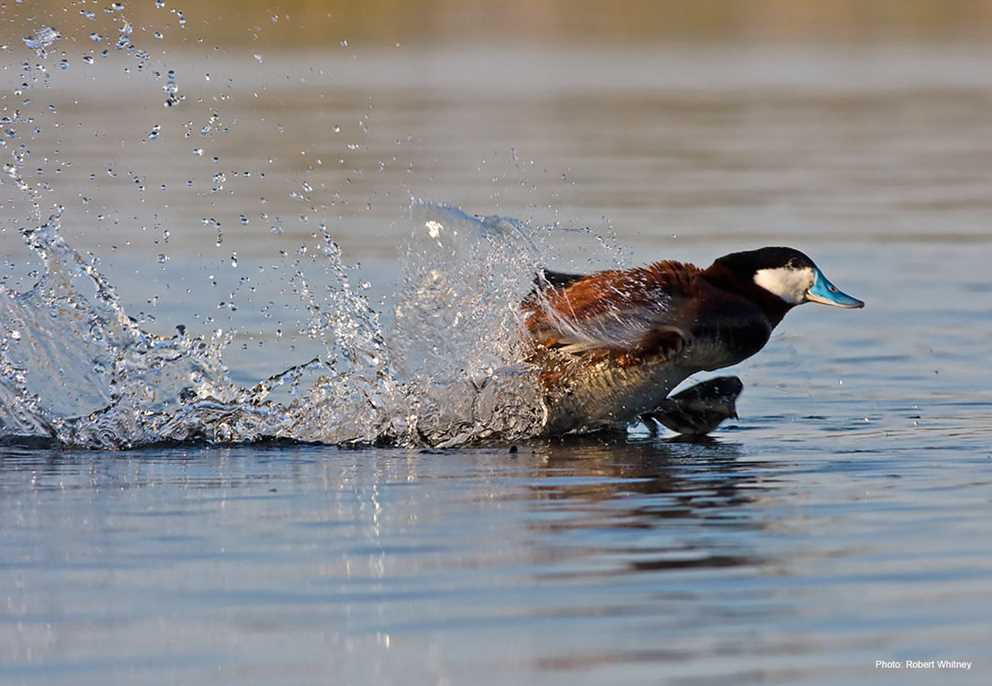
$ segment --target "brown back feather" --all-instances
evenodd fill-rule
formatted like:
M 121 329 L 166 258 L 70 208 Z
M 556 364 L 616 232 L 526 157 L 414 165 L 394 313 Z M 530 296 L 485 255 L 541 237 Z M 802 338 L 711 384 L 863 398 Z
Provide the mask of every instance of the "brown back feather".
M 672 309 L 676 318 L 680 303 L 691 297 L 696 276 L 702 271 L 696 265 L 667 260 L 628 270 L 608 270 L 589 275 L 561 288 L 548 287 L 539 293 L 532 293 L 521 305 L 528 315 L 527 328 L 538 343 L 549 347 L 560 344 L 561 327 L 557 322 L 564 320 L 579 326 L 585 321 L 598 317 L 659 307 L 663 305 Z

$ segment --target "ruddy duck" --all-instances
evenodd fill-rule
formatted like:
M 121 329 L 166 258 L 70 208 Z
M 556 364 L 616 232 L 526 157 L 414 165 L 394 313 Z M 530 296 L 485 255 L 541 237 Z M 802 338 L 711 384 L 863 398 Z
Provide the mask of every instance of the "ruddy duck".
M 768 247 L 724 256 L 705 269 L 686 263 L 663 261 L 642 267 L 580 275 L 543 271 L 537 278 L 536 287 L 523 303 L 526 328 L 532 343 L 530 361 L 538 366 L 547 414 L 543 432 L 548 435 L 622 428 L 639 419 L 658 420 L 677 431 L 706 434 L 732 413 L 741 382 L 733 377 L 668 399 L 669 392 L 692 374 L 732 366 L 757 353 L 767 342 L 773 330 L 791 308 L 809 301 L 842 308 L 862 308 L 865 303 L 838 290 L 806 254 L 788 247 Z

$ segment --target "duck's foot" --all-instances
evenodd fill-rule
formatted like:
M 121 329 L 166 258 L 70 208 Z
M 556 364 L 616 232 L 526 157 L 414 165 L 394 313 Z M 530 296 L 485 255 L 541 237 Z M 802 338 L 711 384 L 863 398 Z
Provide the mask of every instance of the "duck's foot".
M 673 431 L 688 436 L 699 436 L 707 434 L 714 430 L 727 418 L 737 418 L 736 401 L 744 387 L 741 380 L 734 376 L 714 378 L 700 383 L 666 399 L 657 409 L 641 416 L 641 420 L 652 430 L 655 426 L 654 422 L 658 422 Z

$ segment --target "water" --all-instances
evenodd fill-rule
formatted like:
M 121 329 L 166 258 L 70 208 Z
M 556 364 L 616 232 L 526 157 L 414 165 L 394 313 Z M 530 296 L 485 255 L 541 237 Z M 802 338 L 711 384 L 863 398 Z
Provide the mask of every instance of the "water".
M 510 678 L 537 683 L 667 682 L 898 683 L 905 675 L 874 672 L 874 659 L 944 657 L 975 660 L 974 671 L 947 676 L 963 683 L 981 683 L 989 657 L 987 519 L 988 456 L 979 440 L 899 441 L 871 450 L 864 440 L 789 438 L 773 420 L 762 428 L 702 446 L 638 440 L 609 444 L 540 445 L 511 454 L 504 450 L 416 453 L 301 447 L 144 451 L 119 454 L 7 452 L 2 465 L 3 569 L 7 597 L 3 626 L 3 678 L 12 683 L 195 683 L 217 681 L 312 683 L 332 677 L 346 683 L 503 682 Z
M 875 670 L 875 659 L 973 660 L 973 670 L 941 674 L 956 683 L 985 683 L 989 667 L 991 394 L 986 362 L 992 317 L 987 295 L 990 57 L 979 48 L 761 48 L 609 51 L 491 47 L 376 52 L 338 46 L 303 58 L 271 48 L 205 54 L 191 45 L 153 49 L 155 26 L 129 25 L 127 8 L 73 26 L 23 24 L 29 40 L 1 74 L 8 168 L 3 180 L 4 332 L 3 406 L 8 434 L 50 436 L 95 449 L 178 440 L 179 446 L 124 451 L 5 447 L 0 460 L 0 679 L 13 683 L 399 682 L 656 683 L 897 683 L 936 676 Z M 867 301 L 864 312 L 838 312 L 808 305 L 790 314 L 764 351 L 734 370 L 746 384 L 734 421 L 701 445 L 650 437 L 641 428 L 617 440 L 499 441 L 495 446 L 434 451 L 333 447 L 335 440 L 403 433 L 414 419 L 437 416 L 408 399 L 455 398 L 407 392 L 485 374 L 513 360 L 513 307 L 539 261 L 569 271 L 677 257 L 707 263 L 716 255 L 766 244 L 789 244 L 808 252 L 839 287 Z M 438 241 L 410 198 L 427 198 L 526 222 L 479 225 L 440 209 L 445 227 L 463 227 L 457 242 Z M 322 445 L 209 446 L 264 436 L 320 441 Z

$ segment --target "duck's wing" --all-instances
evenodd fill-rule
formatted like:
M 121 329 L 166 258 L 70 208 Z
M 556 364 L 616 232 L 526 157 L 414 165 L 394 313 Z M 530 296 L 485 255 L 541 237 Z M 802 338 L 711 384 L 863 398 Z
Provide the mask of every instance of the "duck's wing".
M 606 271 L 586 276 L 555 274 L 555 278 L 545 278 L 546 286 L 535 290 L 523 303 L 528 329 L 538 344 L 572 353 L 606 352 L 646 354 L 682 349 L 689 340 L 694 307 L 692 296 L 698 268 L 689 264 L 667 261 L 635 269 Z

